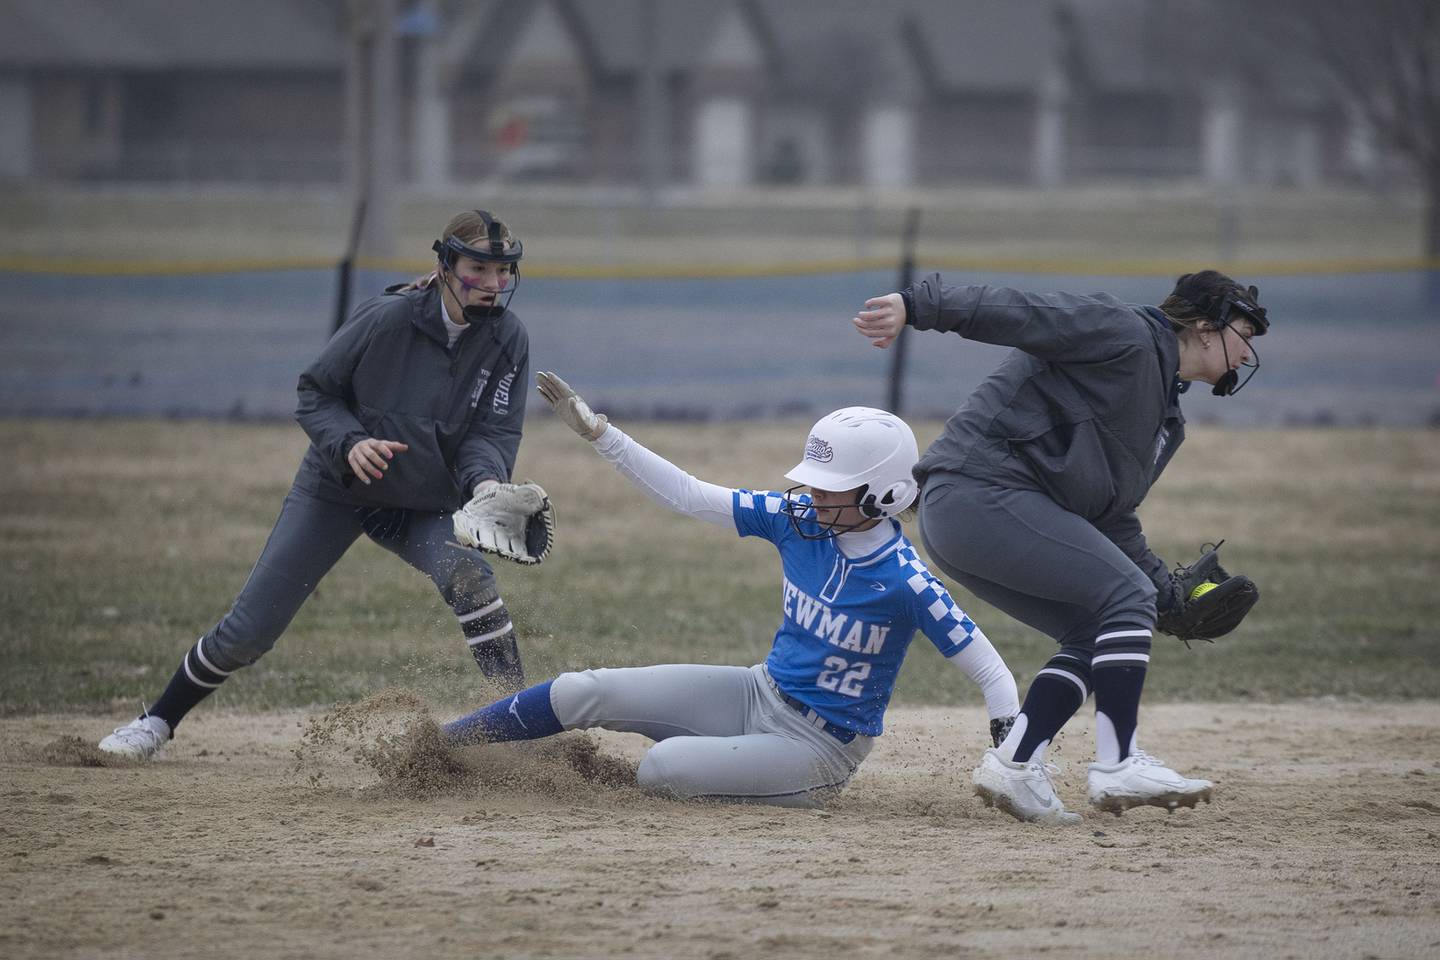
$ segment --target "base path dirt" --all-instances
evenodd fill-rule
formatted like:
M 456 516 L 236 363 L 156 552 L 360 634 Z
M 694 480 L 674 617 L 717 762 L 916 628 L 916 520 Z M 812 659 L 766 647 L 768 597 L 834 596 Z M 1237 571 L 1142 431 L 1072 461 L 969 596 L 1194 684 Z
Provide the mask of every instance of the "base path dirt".
M 0 719 L 0 957 L 414 957 L 652 957 L 657 958 L 1018 957 L 1436 957 L 1440 949 L 1440 702 L 1158 705 L 1142 713 L 1144 746 L 1184 772 L 1216 781 L 1216 802 L 1190 810 L 1136 809 L 1119 818 L 1090 809 L 1083 798 L 1091 725 L 1077 720 L 1052 749 L 1061 797 L 1085 819 L 1076 827 L 1025 826 L 981 805 L 968 778 L 982 746 L 983 715 L 975 709 L 895 709 L 885 735 L 843 797 L 824 812 L 666 801 L 642 796 L 632 782 L 645 741 L 630 735 L 571 733 L 545 743 L 444 751 L 414 723 L 428 708 L 401 691 L 335 710 L 226 714 L 200 709 L 158 763 L 105 764 L 93 745 L 119 719 L 54 715 Z

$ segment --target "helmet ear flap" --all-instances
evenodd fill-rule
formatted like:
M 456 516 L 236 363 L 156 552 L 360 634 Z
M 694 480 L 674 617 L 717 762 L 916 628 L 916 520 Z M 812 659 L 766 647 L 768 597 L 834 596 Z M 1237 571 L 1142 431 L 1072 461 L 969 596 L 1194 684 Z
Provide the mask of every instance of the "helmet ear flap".
M 858 505 L 862 514 L 870 519 L 878 519 L 886 517 L 894 517 L 909 505 L 907 501 L 912 499 L 909 488 L 910 484 L 904 480 L 891 485 L 880 494 L 862 492 Z

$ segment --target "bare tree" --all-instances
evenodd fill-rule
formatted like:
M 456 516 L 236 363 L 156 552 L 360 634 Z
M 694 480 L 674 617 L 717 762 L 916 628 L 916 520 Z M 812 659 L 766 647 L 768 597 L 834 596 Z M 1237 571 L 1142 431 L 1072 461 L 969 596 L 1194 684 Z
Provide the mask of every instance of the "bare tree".
M 1265 56 L 1327 77 L 1346 104 L 1373 133 L 1379 146 L 1388 147 L 1411 164 L 1425 193 L 1425 254 L 1440 257 L 1440 0 L 1251 0 L 1231 7 L 1230 24 L 1257 40 Z

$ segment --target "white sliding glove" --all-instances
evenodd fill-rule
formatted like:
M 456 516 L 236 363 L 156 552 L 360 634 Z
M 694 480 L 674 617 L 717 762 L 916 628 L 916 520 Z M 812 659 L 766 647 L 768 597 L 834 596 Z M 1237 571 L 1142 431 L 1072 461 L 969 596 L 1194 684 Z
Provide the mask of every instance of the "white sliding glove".
M 537 376 L 537 386 L 542 395 L 547 400 L 558 417 L 580 436 L 589 441 L 597 440 L 607 430 L 608 418 L 602 414 L 595 414 L 584 400 L 562 379 L 552 372 L 539 372 Z

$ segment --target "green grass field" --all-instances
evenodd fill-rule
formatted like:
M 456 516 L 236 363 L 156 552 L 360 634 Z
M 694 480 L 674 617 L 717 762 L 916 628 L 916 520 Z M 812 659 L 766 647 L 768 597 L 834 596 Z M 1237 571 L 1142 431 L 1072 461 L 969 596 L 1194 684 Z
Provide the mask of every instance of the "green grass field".
M 296 426 L 199 422 L 0 421 L 0 437 L 12 463 L 0 482 L 0 549 L 5 573 L 0 588 L 0 712 L 14 714 L 68 709 L 128 711 L 160 691 L 185 648 L 224 612 L 261 549 L 306 441 Z M 1192 650 L 1159 636 L 1147 689 L 1160 700 L 1440 697 L 1440 433 L 1390 431 L 1229 432 L 1197 428 L 1142 511 L 1151 545 L 1170 562 L 1193 559 L 1202 541 L 1226 538 L 1225 561 L 1261 584 L 1262 602 L 1236 635 Z M 655 508 L 556 421 L 542 416 L 530 424 L 517 473 L 545 484 L 560 510 L 559 546 L 542 568 L 497 565 L 503 592 L 517 620 L 530 674 L 536 679 L 575 667 L 670 662 L 754 663 L 764 657 L 778 617 L 778 563 L 770 547 Z M 363 540 L 326 579 L 272 653 L 225 685 L 213 700 L 224 706 L 254 708 L 332 703 L 393 686 L 410 687 L 441 703 L 466 704 L 484 695 L 453 618 L 427 579 Z M 707 480 L 756 487 L 778 486 L 798 454 L 807 424 L 638 424 L 626 424 L 634 436 Z M 978 693 L 920 637 L 901 676 L 897 703 L 978 703 Z M 995 640 L 1023 685 L 1050 653 L 1052 643 L 957 591 L 956 598 Z M 923 446 L 940 428 L 928 422 L 917 430 Z

